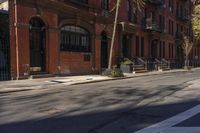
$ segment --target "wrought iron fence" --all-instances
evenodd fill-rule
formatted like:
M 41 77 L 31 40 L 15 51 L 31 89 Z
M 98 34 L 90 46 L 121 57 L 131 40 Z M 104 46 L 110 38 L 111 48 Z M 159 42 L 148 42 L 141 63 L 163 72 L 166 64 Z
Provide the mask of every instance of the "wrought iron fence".
M 9 80 L 10 78 L 10 53 L 9 42 L 8 35 L 6 33 L 2 32 L 0 32 L 0 81 L 5 80 Z

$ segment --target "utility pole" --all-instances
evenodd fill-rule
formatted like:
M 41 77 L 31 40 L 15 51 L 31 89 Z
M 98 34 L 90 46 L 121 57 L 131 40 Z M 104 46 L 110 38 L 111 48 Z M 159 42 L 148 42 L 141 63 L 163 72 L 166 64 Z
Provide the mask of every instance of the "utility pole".
M 121 0 L 117 0 L 116 8 L 115 17 L 113 29 L 113 31 L 111 43 L 110 51 L 109 62 L 108 69 L 111 69 L 112 65 L 112 61 L 113 51 L 114 44 L 116 32 L 117 23 L 118 19 L 119 9 Z

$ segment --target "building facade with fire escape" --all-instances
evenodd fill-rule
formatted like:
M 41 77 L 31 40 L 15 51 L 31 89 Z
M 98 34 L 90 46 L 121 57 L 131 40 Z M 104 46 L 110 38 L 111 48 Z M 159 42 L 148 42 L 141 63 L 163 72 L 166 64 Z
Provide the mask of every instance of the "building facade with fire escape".
M 8 0 L 9 10 L 10 52 L 10 77 L 14 79 L 26 78 L 31 75 L 44 74 L 60 74 L 67 75 L 95 73 L 100 73 L 103 69 L 108 67 L 108 63 L 110 47 L 112 37 L 114 16 L 115 12 L 115 0 L 29 0 Z M 114 46 L 113 60 L 112 65 L 120 66 L 121 59 L 128 59 L 133 63 L 134 71 L 151 70 L 157 70 L 163 67 L 170 68 L 181 68 L 184 61 L 184 54 L 181 47 L 182 38 L 181 37 L 182 33 L 192 37 L 191 21 L 190 21 L 192 10 L 192 4 L 190 0 L 148 0 L 144 7 L 140 8 L 134 1 L 128 0 L 121 0 L 116 36 Z M 196 45 L 192 50 L 191 61 L 195 58 L 197 65 L 199 61 L 200 50 Z

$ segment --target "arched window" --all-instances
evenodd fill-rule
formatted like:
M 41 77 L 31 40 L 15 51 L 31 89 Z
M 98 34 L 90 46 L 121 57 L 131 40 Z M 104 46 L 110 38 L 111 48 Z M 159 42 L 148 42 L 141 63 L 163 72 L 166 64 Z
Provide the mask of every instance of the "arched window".
M 127 0 L 127 11 L 128 17 L 128 21 L 132 21 L 132 15 L 131 2 L 130 0 Z
M 61 28 L 60 45 L 60 50 L 63 51 L 81 52 L 90 52 L 91 48 L 90 43 L 90 35 L 88 31 L 80 27 L 74 26 L 64 26 Z

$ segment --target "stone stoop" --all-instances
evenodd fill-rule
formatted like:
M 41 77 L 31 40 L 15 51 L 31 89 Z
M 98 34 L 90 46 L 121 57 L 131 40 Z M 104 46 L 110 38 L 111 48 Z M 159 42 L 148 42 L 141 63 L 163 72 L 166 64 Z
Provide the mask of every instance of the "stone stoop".
M 136 65 L 134 66 L 135 68 L 133 73 L 145 73 L 149 71 L 147 70 L 146 70 L 144 65 Z

